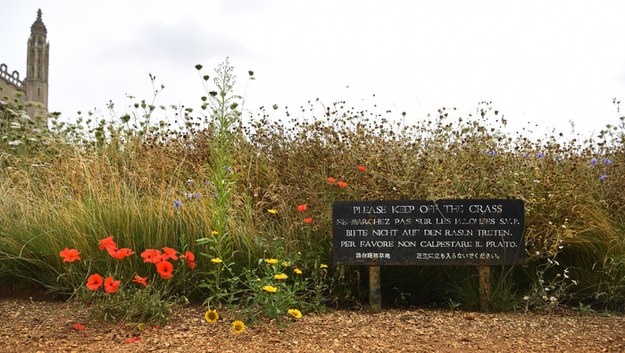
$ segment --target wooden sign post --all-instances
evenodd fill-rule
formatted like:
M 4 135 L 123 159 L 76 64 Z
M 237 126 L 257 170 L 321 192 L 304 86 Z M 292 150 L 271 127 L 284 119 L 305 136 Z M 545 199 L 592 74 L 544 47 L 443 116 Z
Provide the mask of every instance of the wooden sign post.
M 490 309 L 491 283 L 490 280 L 490 266 L 479 266 L 479 295 L 480 311 L 489 311 Z
M 380 266 L 369 266 L 369 299 L 370 309 L 372 313 L 377 313 L 381 312 L 381 295 L 380 272 Z
M 369 266 L 370 291 L 369 295 L 372 311 L 381 310 L 380 266 L 391 265 L 477 265 L 480 276 L 480 303 L 482 310 L 488 310 L 491 289 L 490 280 L 490 266 L 498 265 L 521 264 L 525 262 L 524 231 L 524 204 L 522 200 L 508 199 L 476 199 L 472 200 L 392 200 L 370 201 L 338 201 L 333 204 L 333 257 L 335 263 L 340 264 Z

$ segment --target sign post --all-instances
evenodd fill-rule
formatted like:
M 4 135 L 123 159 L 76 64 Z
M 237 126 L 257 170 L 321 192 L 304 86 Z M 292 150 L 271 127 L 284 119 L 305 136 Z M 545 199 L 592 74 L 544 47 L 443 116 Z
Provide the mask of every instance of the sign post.
M 490 309 L 491 284 L 490 279 L 490 266 L 479 266 L 479 295 L 480 311 L 489 311 Z
M 487 310 L 490 293 L 490 265 L 522 264 L 525 260 L 524 231 L 524 204 L 522 200 L 510 199 L 477 199 L 471 200 L 450 199 L 437 201 L 423 200 L 340 201 L 333 203 L 333 262 L 340 264 L 370 266 L 370 302 L 373 311 L 381 305 L 379 266 L 390 265 L 473 265 L 479 267 L 480 281 L 480 303 L 483 310 Z
M 376 313 L 381 312 L 381 296 L 380 273 L 380 266 L 369 266 L 369 303 L 371 308 L 371 312 Z

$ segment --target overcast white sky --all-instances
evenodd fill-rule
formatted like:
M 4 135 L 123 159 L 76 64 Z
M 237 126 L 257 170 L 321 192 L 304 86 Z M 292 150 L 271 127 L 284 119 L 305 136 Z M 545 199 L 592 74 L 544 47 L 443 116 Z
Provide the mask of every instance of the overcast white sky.
M 42 9 L 50 46 L 50 109 L 72 118 L 77 110 L 102 109 L 110 99 L 120 106 L 127 104 L 126 93 L 151 99 L 150 72 L 166 87 L 156 104 L 197 106 L 204 92 L 194 66 L 200 63 L 211 70 L 228 55 L 238 75 L 238 93 L 243 93 L 248 70 L 254 70 L 257 78 L 247 89 L 246 108 L 254 110 L 262 105 L 299 106 L 319 96 L 327 104 L 341 99 L 364 108 L 392 109 L 391 118 L 407 111 L 408 122 L 420 119 L 442 107 L 457 107 L 462 114 L 474 113 L 479 101 L 490 101 L 516 127 L 539 123 L 542 129 L 556 128 L 566 133 L 570 131 L 569 121 L 575 121 L 577 131 L 587 135 L 619 120 L 611 98 L 625 99 L 625 1 L 493 0 L 394 1 L 338 0 L 296 1 L 291 0 L 139 1 L 0 0 L 2 10 L 0 60 L 25 77 L 26 42 L 38 8 Z

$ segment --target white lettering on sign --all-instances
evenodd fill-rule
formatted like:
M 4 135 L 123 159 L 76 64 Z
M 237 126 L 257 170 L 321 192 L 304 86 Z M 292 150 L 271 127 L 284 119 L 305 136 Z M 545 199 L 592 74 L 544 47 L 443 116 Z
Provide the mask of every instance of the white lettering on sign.
M 404 229 L 401 235 L 404 236 L 417 236 L 420 234 L 421 230 L 422 229 Z
M 334 256 L 337 263 L 387 265 L 420 263 L 439 264 L 478 264 L 482 265 L 523 263 L 525 255 L 523 235 L 524 213 L 522 200 L 496 199 L 488 199 L 460 200 L 450 199 L 437 201 L 423 200 L 388 200 L 336 201 L 332 215 L 334 243 Z
M 399 230 L 397 229 L 374 229 L 373 231 L 373 235 L 376 236 L 396 236 Z
M 474 204 L 475 205 L 470 205 L 468 209 L 470 213 L 502 213 L 503 211 L 503 205 L 499 204 L 490 205 L 486 205 Z
M 441 247 L 447 248 L 452 247 L 459 247 L 468 248 L 473 246 L 473 242 L 471 241 L 422 241 L 418 244 L 423 248 L 430 247 L 436 248 Z
M 346 229 L 346 236 L 367 236 L 368 234 L 368 230 L 366 229 Z
M 387 207 L 385 206 L 352 206 L 352 210 L 353 214 L 380 214 L 387 213 Z
M 486 241 L 486 247 L 489 248 L 516 248 L 517 246 L 516 242 L 512 241 L 498 241 L 500 242 L 492 241 Z
M 359 247 L 364 248 L 390 248 L 394 247 L 394 241 L 360 241 L 359 243 Z
M 511 230 L 495 229 L 479 229 L 481 230 L 477 230 L 477 235 L 480 236 L 494 236 L 499 237 L 506 236 L 510 236 L 512 235 L 510 231 Z
M 402 248 L 403 247 L 417 247 L 417 241 L 399 241 L 398 243 L 398 247 Z
M 402 214 L 411 213 L 415 210 L 415 206 L 409 205 L 398 205 L 396 206 L 392 206 L 391 211 L 392 209 L 392 213 L 397 214 Z

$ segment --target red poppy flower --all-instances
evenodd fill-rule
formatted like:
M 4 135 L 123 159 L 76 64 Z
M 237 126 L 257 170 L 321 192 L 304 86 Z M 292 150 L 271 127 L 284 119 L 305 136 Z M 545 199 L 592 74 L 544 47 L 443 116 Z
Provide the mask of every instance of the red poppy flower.
M 110 293 L 114 293 L 118 291 L 118 287 L 121 282 L 120 280 L 114 280 L 112 276 L 108 276 L 104 281 L 104 288 L 105 292 Z
M 94 274 L 89 277 L 86 285 L 88 289 L 95 291 L 96 290 L 103 284 L 103 277 L 98 274 Z
M 163 261 L 157 264 L 157 271 L 162 278 L 165 279 L 170 279 L 172 276 L 173 269 L 173 265 L 167 261 Z
M 125 338 L 124 341 L 126 343 L 134 343 L 140 340 L 140 337 L 132 337 L 130 338 Z
M 118 249 L 106 248 L 108 253 L 114 258 L 121 260 L 130 255 L 134 254 L 135 253 L 131 249 L 127 248 Z
M 343 188 L 347 187 L 348 184 L 346 182 L 340 181 L 336 184 L 340 187 Z
M 106 248 L 108 249 L 109 248 L 116 249 L 117 247 L 116 243 L 113 240 L 113 236 L 109 236 L 109 237 L 99 240 L 100 245 L 99 246 L 99 250 L 102 250 Z
M 332 177 L 330 177 L 326 180 L 330 183 L 333 184 L 336 182 L 336 179 Z
M 122 248 L 118 250 L 122 255 L 121 259 L 122 258 L 127 257 L 136 253 L 131 249 L 129 248 Z
M 191 261 L 192 263 L 195 259 L 195 257 L 193 253 L 189 251 L 186 251 L 185 254 L 180 256 L 180 258 L 186 259 L 186 261 Z
M 66 248 L 60 252 L 60 256 L 64 258 L 62 262 L 73 262 L 77 260 L 80 260 L 79 254 L 81 253 L 76 250 L 78 249 L 70 249 Z
M 125 254 L 118 249 L 114 248 L 106 248 L 107 251 L 111 257 L 121 260 L 122 259 L 125 257 Z
M 187 250 L 185 254 L 180 256 L 180 258 L 184 258 L 185 260 L 188 264 L 191 269 L 194 269 L 195 267 L 195 262 L 194 264 L 195 257 L 193 253 Z
M 364 171 L 362 172 L 366 171 L 366 167 L 365 167 L 361 165 L 360 164 L 357 168 L 361 171 Z
M 85 328 L 85 326 L 79 323 L 74 323 L 72 326 L 72 328 L 78 331 L 83 331 Z
M 157 259 L 161 254 L 160 250 L 151 249 L 147 249 L 141 253 L 141 257 L 144 259 L 144 263 L 154 263 L 158 262 Z
M 313 218 L 311 217 L 307 217 L 309 218 L 305 218 L 303 221 L 307 224 L 309 224 L 313 222 Z
M 307 207 L 307 205 L 305 204 L 301 204 L 297 206 L 297 210 L 300 212 L 302 212 L 306 211 Z
M 166 254 L 161 254 L 159 255 L 154 257 L 153 262 L 155 264 L 157 264 L 161 262 L 167 261 L 169 258 L 170 257 Z
M 139 275 L 135 275 L 133 280 L 132 281 L 132 282 L 139 283 L 147 287 L 147 276 L 145 277 L 140 277 Z
M 164 255 L 166 255 L 166 257 L 164 256 L 163 260 L 168 260 L 166 259 L 170 258 L 174 260 L 178 260 L 178 258 L 176 254 L 176 250 L 172 248 L 166 247 L 161 248 L 163 249 Z

